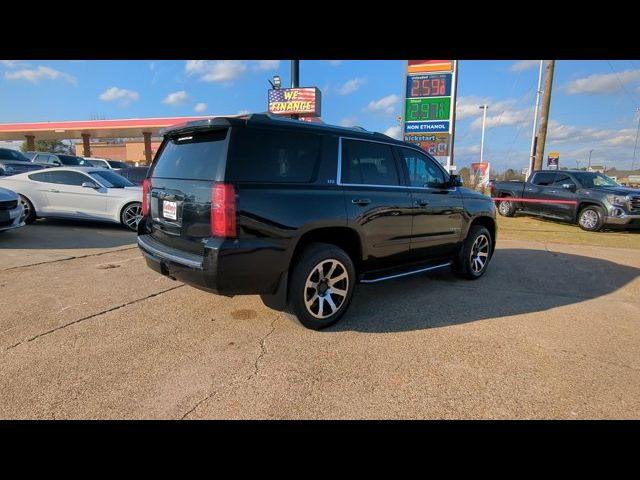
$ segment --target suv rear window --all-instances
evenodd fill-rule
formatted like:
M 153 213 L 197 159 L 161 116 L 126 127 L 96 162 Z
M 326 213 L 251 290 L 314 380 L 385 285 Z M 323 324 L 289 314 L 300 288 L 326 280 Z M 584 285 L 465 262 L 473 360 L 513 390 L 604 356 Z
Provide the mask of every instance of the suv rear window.
M 219 174 L 225 163 L 227 129 L 221 129 L 197 133 L 188 133 L 166 138 L 159 155 L 153 164 L 151 177 L 164 178 L 207 180 L 215 180 L 219 178 Z
M 226 177 L 229 181 L 254 182 L 302 183 L 311 182 L 314 178 L 320 152 L 320 136 L 311 133 L 255 128 L 238 128 L 232 130 L 229 158 Z

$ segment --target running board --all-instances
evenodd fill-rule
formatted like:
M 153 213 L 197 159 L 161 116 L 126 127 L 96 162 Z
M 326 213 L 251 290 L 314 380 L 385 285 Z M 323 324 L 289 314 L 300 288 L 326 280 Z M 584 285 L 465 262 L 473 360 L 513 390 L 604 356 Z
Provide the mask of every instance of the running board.
M 380 282 L 397 278 L 416 274 L 428 271 L 446 267 L 452 265 L 453 262 L 450 262 L 410 271 L 391 275 L 381 277 L 373 279 L 363 279 L 359 282 L 367 284 Z

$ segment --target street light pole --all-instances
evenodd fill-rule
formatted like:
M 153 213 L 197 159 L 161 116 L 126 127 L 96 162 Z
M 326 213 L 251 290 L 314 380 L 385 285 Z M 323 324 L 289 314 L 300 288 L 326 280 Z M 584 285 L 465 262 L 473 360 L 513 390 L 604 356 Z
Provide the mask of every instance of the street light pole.
M 291 88 L 299 88 L 299 60 L 291 60 Z M 299 119 L 299 114 L 294 114 L 290 116 L 293 119 Z
M 481 137 L 480 158 L 480 163 L 483 163 L 484 139 L 485 135 L 486 115 L 488 107 L 488 106 L 489 105 L 485 104 L 481 106 L 478 107 L 483 110 L 483 114 L 482 129 Z
M 591 149 L 589 152 L 589 156 L 588 163 L 587 171 L 590 171 L 591 161 L 591 155 L 594 150 L 595 149 Z
M 640 132 L 640 108 L 636 108 L 636 112 L 638 113 L 638 124 L 635 142 L 633 157 L 631 165 L 631 170 L 634 170 L 636 154 L 638 143 L 638 135 Z
M 539 65 L 539 69 L 538 82 L 534 115 L 533 127 L 531 143 L 531 152 L 528 171 L 529 175 L 533 170 L 535 162 L 536 148 L 536 134 L 538 114 L 539 105 L 540 101 L 542 76 L 543 66 L 543 60 L 540 60 Z

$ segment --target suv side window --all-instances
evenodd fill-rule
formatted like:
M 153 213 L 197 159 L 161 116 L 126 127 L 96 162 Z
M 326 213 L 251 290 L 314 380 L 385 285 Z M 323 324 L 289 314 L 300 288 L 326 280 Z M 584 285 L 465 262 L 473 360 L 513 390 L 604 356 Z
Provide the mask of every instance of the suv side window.
M 414 150 L 401 147 L 400 151 L 406 165 L 409 176 L 410 185 L 414 187 L 442 187 L 447 181 L 445 174 L 435 163 L 435 162 L 426 156 Z
M 539 172 L 541 173 L 536 173 L 533 179 L 532 184 L 540 186 L 547 186 L 551 185 L 554 181 L 555 177 L 555 173 L 545 172 Z
M 229 157 L 227 164 L 227 177 L 232 181 L 251 182 L 306 183 L 314 179 L 320 153 L 320 138 L 317 134 L 261 128 L 237 128 L 232 130 L 232 136 Z
M 50 173 L 50 180 L 47 180 L 51 183 L 61 184 L 75 186 L 81 186 L 83 182 L 87 182 L 92 181 L 81 173 L 68 171 L 55 171 Z
M 366 141 L 342 139 L 342 161 L 341 182 L 347 184 L 381 185 L 400 186 L 399 177 L 391 145 Z

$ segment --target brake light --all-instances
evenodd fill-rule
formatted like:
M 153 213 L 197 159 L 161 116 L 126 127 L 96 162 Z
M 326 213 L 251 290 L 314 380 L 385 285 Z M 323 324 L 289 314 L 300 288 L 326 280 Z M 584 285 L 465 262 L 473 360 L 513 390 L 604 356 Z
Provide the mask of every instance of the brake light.
M 215 183 L 212 188 L 211 201 L 211 232 L 213 236 L 231 238 L 236 237 L 236 220 L 235 191 L 233 185 L 221 183 Z
M 143 191 L 142 204 L 143 216 L 148 216 L 149 204 L 150 184 L 150 180 L 151 179 L 147 178 L 143 181 Z

